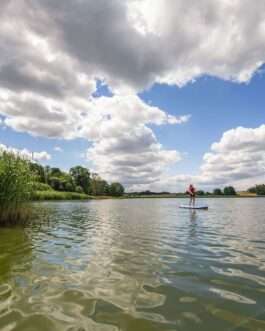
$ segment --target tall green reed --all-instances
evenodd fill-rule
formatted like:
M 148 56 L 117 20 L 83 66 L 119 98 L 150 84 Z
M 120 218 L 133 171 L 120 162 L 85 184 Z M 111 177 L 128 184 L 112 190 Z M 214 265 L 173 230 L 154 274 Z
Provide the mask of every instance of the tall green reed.
M 29 161 L 15 153 L 4 151 L 0 151 L 0 225 L 25 223 L 24 222 L 31 217 L 31 207 L 29 203 L 33 193 L 33 189 L 34 175 L 30 169 Z

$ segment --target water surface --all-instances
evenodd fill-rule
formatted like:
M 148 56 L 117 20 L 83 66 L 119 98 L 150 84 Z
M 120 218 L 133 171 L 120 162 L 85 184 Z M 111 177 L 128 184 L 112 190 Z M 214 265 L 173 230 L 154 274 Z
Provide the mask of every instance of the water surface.
M 95 331 L 122 330 L 134 331 L 213 330 L 265 330 L 265 199 L 212 199 L 201 201 L 209 205 L 209 211 L 190 211 L 176 208 L 185 201 L 177 199 L 101 200 L 103 201 L 45 203 L 35 206 L 41 210 L 46 209 L 45 218 L 41 223 L 25 229 L 20 228 L 0 229 L 0 331 L 7 331 L 54 331 L 59 330 L 78 331 L 91 330 Z

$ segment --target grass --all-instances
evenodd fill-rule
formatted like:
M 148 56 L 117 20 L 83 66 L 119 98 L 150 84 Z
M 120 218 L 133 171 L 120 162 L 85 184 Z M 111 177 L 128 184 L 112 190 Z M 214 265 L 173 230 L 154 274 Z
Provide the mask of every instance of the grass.
M 32 197 L 33 189 L 32 182 L 33 174 L 30 169 L 29 162 L 18 155 L 10 152 L 0 151 L 0 225 L 23 223 L 31 216 L 31 207 L 29 203 Z
M 90 197 L 88 195 L 74 192 L 65 192 L 50 190 L 46 191 L 35 191 L 33 194 L 33 200 L 36 201 L 55 200 L 88 200 Z
M 34 191 L 32 199 L 35 201 L 64 200 L 93 200 L 114 199 L 122 199 L 125 197 L 105 196 L 96 196 L 88 195 L 81 193 L 71 192 L 67 192 L 51 190 L 46 190 L 48 191 Z

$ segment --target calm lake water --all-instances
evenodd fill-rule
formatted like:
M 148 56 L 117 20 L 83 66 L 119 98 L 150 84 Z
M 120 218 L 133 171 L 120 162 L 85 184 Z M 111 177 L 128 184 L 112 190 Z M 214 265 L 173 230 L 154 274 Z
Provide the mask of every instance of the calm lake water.
M 200 200 L 210 206 L 209 211 L 190 211 L 176 208 L 183 200 L 178 199 L 106 200 L 101 201 L 45 203 L 36 206 L 42 214 L 46 209 L 41 225 L 36 224 L 31 228 L 0 229 L 0 331 L 54 331 L 58 330 L 79 331 L 87 330 L 100 331 L 126 330 L 131 331 L 216 330 L 265 330 L 265 199 L 246 199 L 218 199 Z

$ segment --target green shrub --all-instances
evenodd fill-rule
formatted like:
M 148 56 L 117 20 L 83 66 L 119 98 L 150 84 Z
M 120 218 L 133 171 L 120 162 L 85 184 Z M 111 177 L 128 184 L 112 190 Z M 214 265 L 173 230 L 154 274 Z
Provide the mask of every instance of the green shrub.
M 77 186 L 76 188 L 76 192 L 79 193 L 84 193 L 84 191 L 82 187 L 81 186 Z
M 29 218 L 32 209 L 28 203 L 32 199 L 33 188 L 32 177 L 34 180 L 34 176 L 30 168 L 29 162 L 18 155 L 10 152 L 0 151 L 0 224 L 6 224 L 24 222 Z
M 65 191 L 70 192 L 74 192 L 75 191 L 75 187 L 73 183 L 71 182 L 66 182 L 64 186 Z
M 33 190 L 36 191 L 53 191 L 52 187 L 47 184 L 38 182 L 33 182 Z

